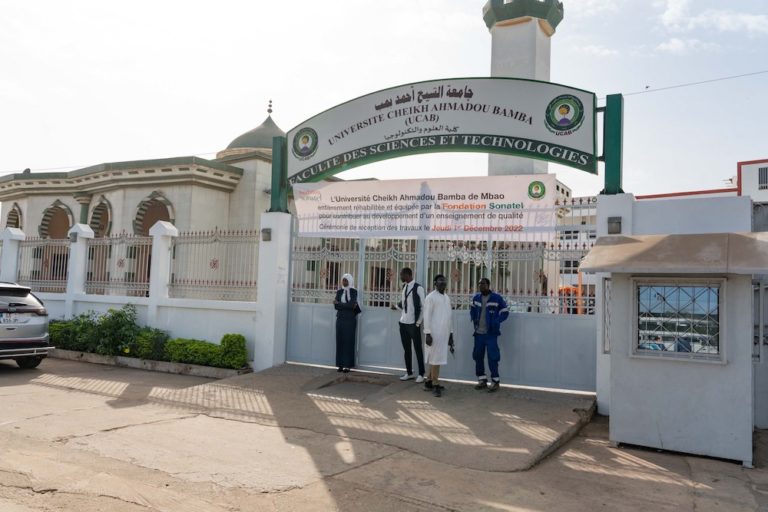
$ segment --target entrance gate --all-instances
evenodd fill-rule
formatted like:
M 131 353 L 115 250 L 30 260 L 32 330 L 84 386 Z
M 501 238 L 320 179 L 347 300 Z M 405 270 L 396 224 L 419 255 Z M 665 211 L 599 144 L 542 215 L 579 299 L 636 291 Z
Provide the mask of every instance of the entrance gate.
M 472 328 L 468 312 L 470 300 L 481 277 L 489 277 L 493 290 L 502 294 L 511 308 L 510 319 L 502 326 L 500 367 L 503 382 L 513 384 L 590 391 L 595 391 L 596 337 L 593 276 L 581 276 L 578 270 L 579 261 L 590 249 L 596 237 L 596 198 L 577 198 L 560 204 L 555 241 L 535 243 L 485 240 L 438 240 L 355 238 L 319 238 L 293 237 L 287 357 L 289 361 L 333 366 L 335 361 L 335 313 L 332 302 L 343 274 L 350 273 L 355 277 L 364 314 L 358 317 L 357 359 L 359 368 L 402 372 L 404 364 L 398 324 L 400 314 L 388 307 L 400 299 L 399 271 L 405 267 L 413 267 L 417 281 L 430 291 L 433 277 L 440 273 L 448 278 L 448 292 L 454 306 L 454 333 L 457 354 L 440 373 L 447 378 L 475 380 L 472 356 Z
M 358 367 L 399 370 L 404 366 L 399 338 L 398 313 L 388 309 L 399 293 L 398 273 L 405 266 L 414 268 L 416 280 L 429 290 L 433 276 L 440 272 L 448 277 L 450 295 L 455 305 L 454 326 L 457 353 L 440 375 L 456 378 L 475 379 L 471 355 L 472 335 L 468 312 L 469 300 L 480 277 L 491 278 L 492 288 L 505 296 L 513 311 L 500 336 L 502 378 L 505 383 L 595 391 L 596 327 L 594 316 L 594 284 L 583 279 L 577 267 L 596 237 L 596 203 L 594 198 L 571 200 L 561 204 L 554 242 L 513 242 L 490 239 L 459 239 L 293 238 L 286 358 L 291 361 L 333 365 L 335 357 L 335 313 L 331 302 L 342 275 L 348 272 L 355 276 L 363 310 L 358 322 Z M 495 77 L 491 78 L 459 78 L 412 83 L 377 91 L 335 106 L 297 125 L 285 135 L 273 139 L 271 205 L 270 212 L 288 212 L 289 186 L 319 181 L 359 165 L 412 154 L 453 151 L 474 151 L 550 161 L 596 174 L 599 160 L 605 163 L 605 194 L 621 194 L 623 96 L 607 95 L 605 107 L 598 107 L 595 93 L 547 82 Z M 598 153 L 597 114 L 603 114 L 602 154 Z

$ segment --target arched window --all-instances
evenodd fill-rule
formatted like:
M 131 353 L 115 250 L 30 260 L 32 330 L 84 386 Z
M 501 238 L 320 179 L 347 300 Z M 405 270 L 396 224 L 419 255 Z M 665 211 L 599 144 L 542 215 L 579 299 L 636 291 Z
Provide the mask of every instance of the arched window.
M 22 215 L 21 210 L 18 204 L 14 203 L 11 209 L 8 214 L 6 223 L 6 227 L 22 229 Z
M 63 203 L 59 200 L 57 200 L 44 211 L 43 218 L 38 229 L 40 237 L 45 238 L 51 238 L 60 239 L 67 238 L 68 232 L 72 226 L 74 218 L 70 209 Z
M 92 212 L 89 225 L 94 232 L 95 238 L 110 236 L 112 221 L 112 211 L 111 204 L 102 196 Z
M 142 236 L 148 236 L 151 228 L 156 222 L 161 221 L 175 222 L 175 217 L 173 207 L 169 200 L 161 192 L 153 192 L 139 204 L 133 224 L 134 226 L 134 234 Z

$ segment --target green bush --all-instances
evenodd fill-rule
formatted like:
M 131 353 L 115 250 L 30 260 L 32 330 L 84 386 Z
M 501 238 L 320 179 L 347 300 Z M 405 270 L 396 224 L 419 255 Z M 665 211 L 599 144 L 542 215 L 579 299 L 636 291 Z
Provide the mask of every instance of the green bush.
M 239 369 L 247 365 L 247 358 L 246 341 L 243 335 L 237 334 L 225 334 L 222 338 L 220 343 L 221 351 L 221 366 L 226 368 Z
M 190 339 L 178 338 L 166 342 L 165 349 L 170 361 L 175 362 L 221 367 L 221 347 L 217 345 L 200 340 Z
M 49 323 L 49 334 L 50 344 L 56 347 L 64 349 L 69 349 L 72 345 L 75 338 L 76 332 L 74 321 L 54 320 Z
M 132 304 L 127 304 L 118 310 L 110 309 L 106 314 L 99 317 L 96 326 L 96 333 L 98 340 L 95 347 L 95 352 L 104 355 L 131 355 L 135 348 L 136 337 L 140 329 L 136 322 L 136 307 Z
M 50 343 L 57 348 L 76 351 L 93 352 L 98 341 L 98 336 L 96 329 L 98 317 L 95 313 L 89 312 L 77 316 L 69 320 L 55 320 L 50 322 L 49 329 Z
M 165 346 L 169 339 L 168 334 L 163 330 L 147 327 L 142 327 L 136 336 L 135 349 L 133 353 L 137 358 L 163 361 L 168 359 L 165 349 Z
M 247 354 L 245 337 L 239 334 L 224 334 L 219 345 L 200 340 L 179 338 L 171 340 L 165 331 L 148 327 L 139 327 L 136 323 L 136 310 L 134 305 L 129 304 L 118 310 L 110 309 L 106 314 L 100 315 L 93 312 L 84 313 L 69 320 L 54 320 L 49 323 L 50 343 L 60 349 L 95 353 L 106 355 L 120 355 L 160 361 L 168 361 L 236 369 L 244 368 L 247 364 Z

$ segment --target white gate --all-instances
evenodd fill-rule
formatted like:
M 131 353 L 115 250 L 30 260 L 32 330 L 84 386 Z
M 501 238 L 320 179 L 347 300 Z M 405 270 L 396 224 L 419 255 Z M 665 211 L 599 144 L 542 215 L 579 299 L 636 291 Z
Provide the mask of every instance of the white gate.
M 355 277 L 363 312 L 358 318 L 357 363 L 360 368 L 400 371 L 404 368 L 403 352 L 399 336 L 399 312 L 390 310 L 389 305 L 397 301 L 400 289 L 399 272 L 404 267 L 413 268 L 417 281 L 429 292 L 434 275 L 443 274 L 448 278 L 448 292 L 454 305 L 455 356 L 440 373 L 447 378 L 475 379 L 472 357 L 472 327 L 469 317 L 469 303 L 480 277 L 489 277 L 493 290 L 505 296 L 512 312 L 509 320 L 502 325 L 500 374 L 504 383 L 589 391 L 595 391 L 596 337 L 594 277 L 581 275 L 578 269 L 580 260 L 590 250 L 595 238 L 596 198 L 578 198 L 561 205 L 555 242 L 524 243 L 495 240 L 422 240 L 327 238 L 293 238 L 292 267 L 287 357 L 289 361 L 317 364 L 335 365 L 335 313 L 332 302 L 342 275 L 348 272 Z

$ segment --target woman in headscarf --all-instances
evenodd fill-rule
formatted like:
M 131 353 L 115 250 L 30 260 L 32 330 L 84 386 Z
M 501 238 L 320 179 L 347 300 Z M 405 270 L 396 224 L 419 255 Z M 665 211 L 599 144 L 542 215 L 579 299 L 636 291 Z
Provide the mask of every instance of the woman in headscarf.
M 360 311 L 357 291 L 354 287 L 354 277 L 350 274 L 344 274 L 341 283 L 341 287 L 336 293 L 334 305 L 337 312 L 336 327 L 336 364 L 338 372 L 349 372 L 350 368 L 355 367 L 355 343 L 357 324 L 356 316 Z

